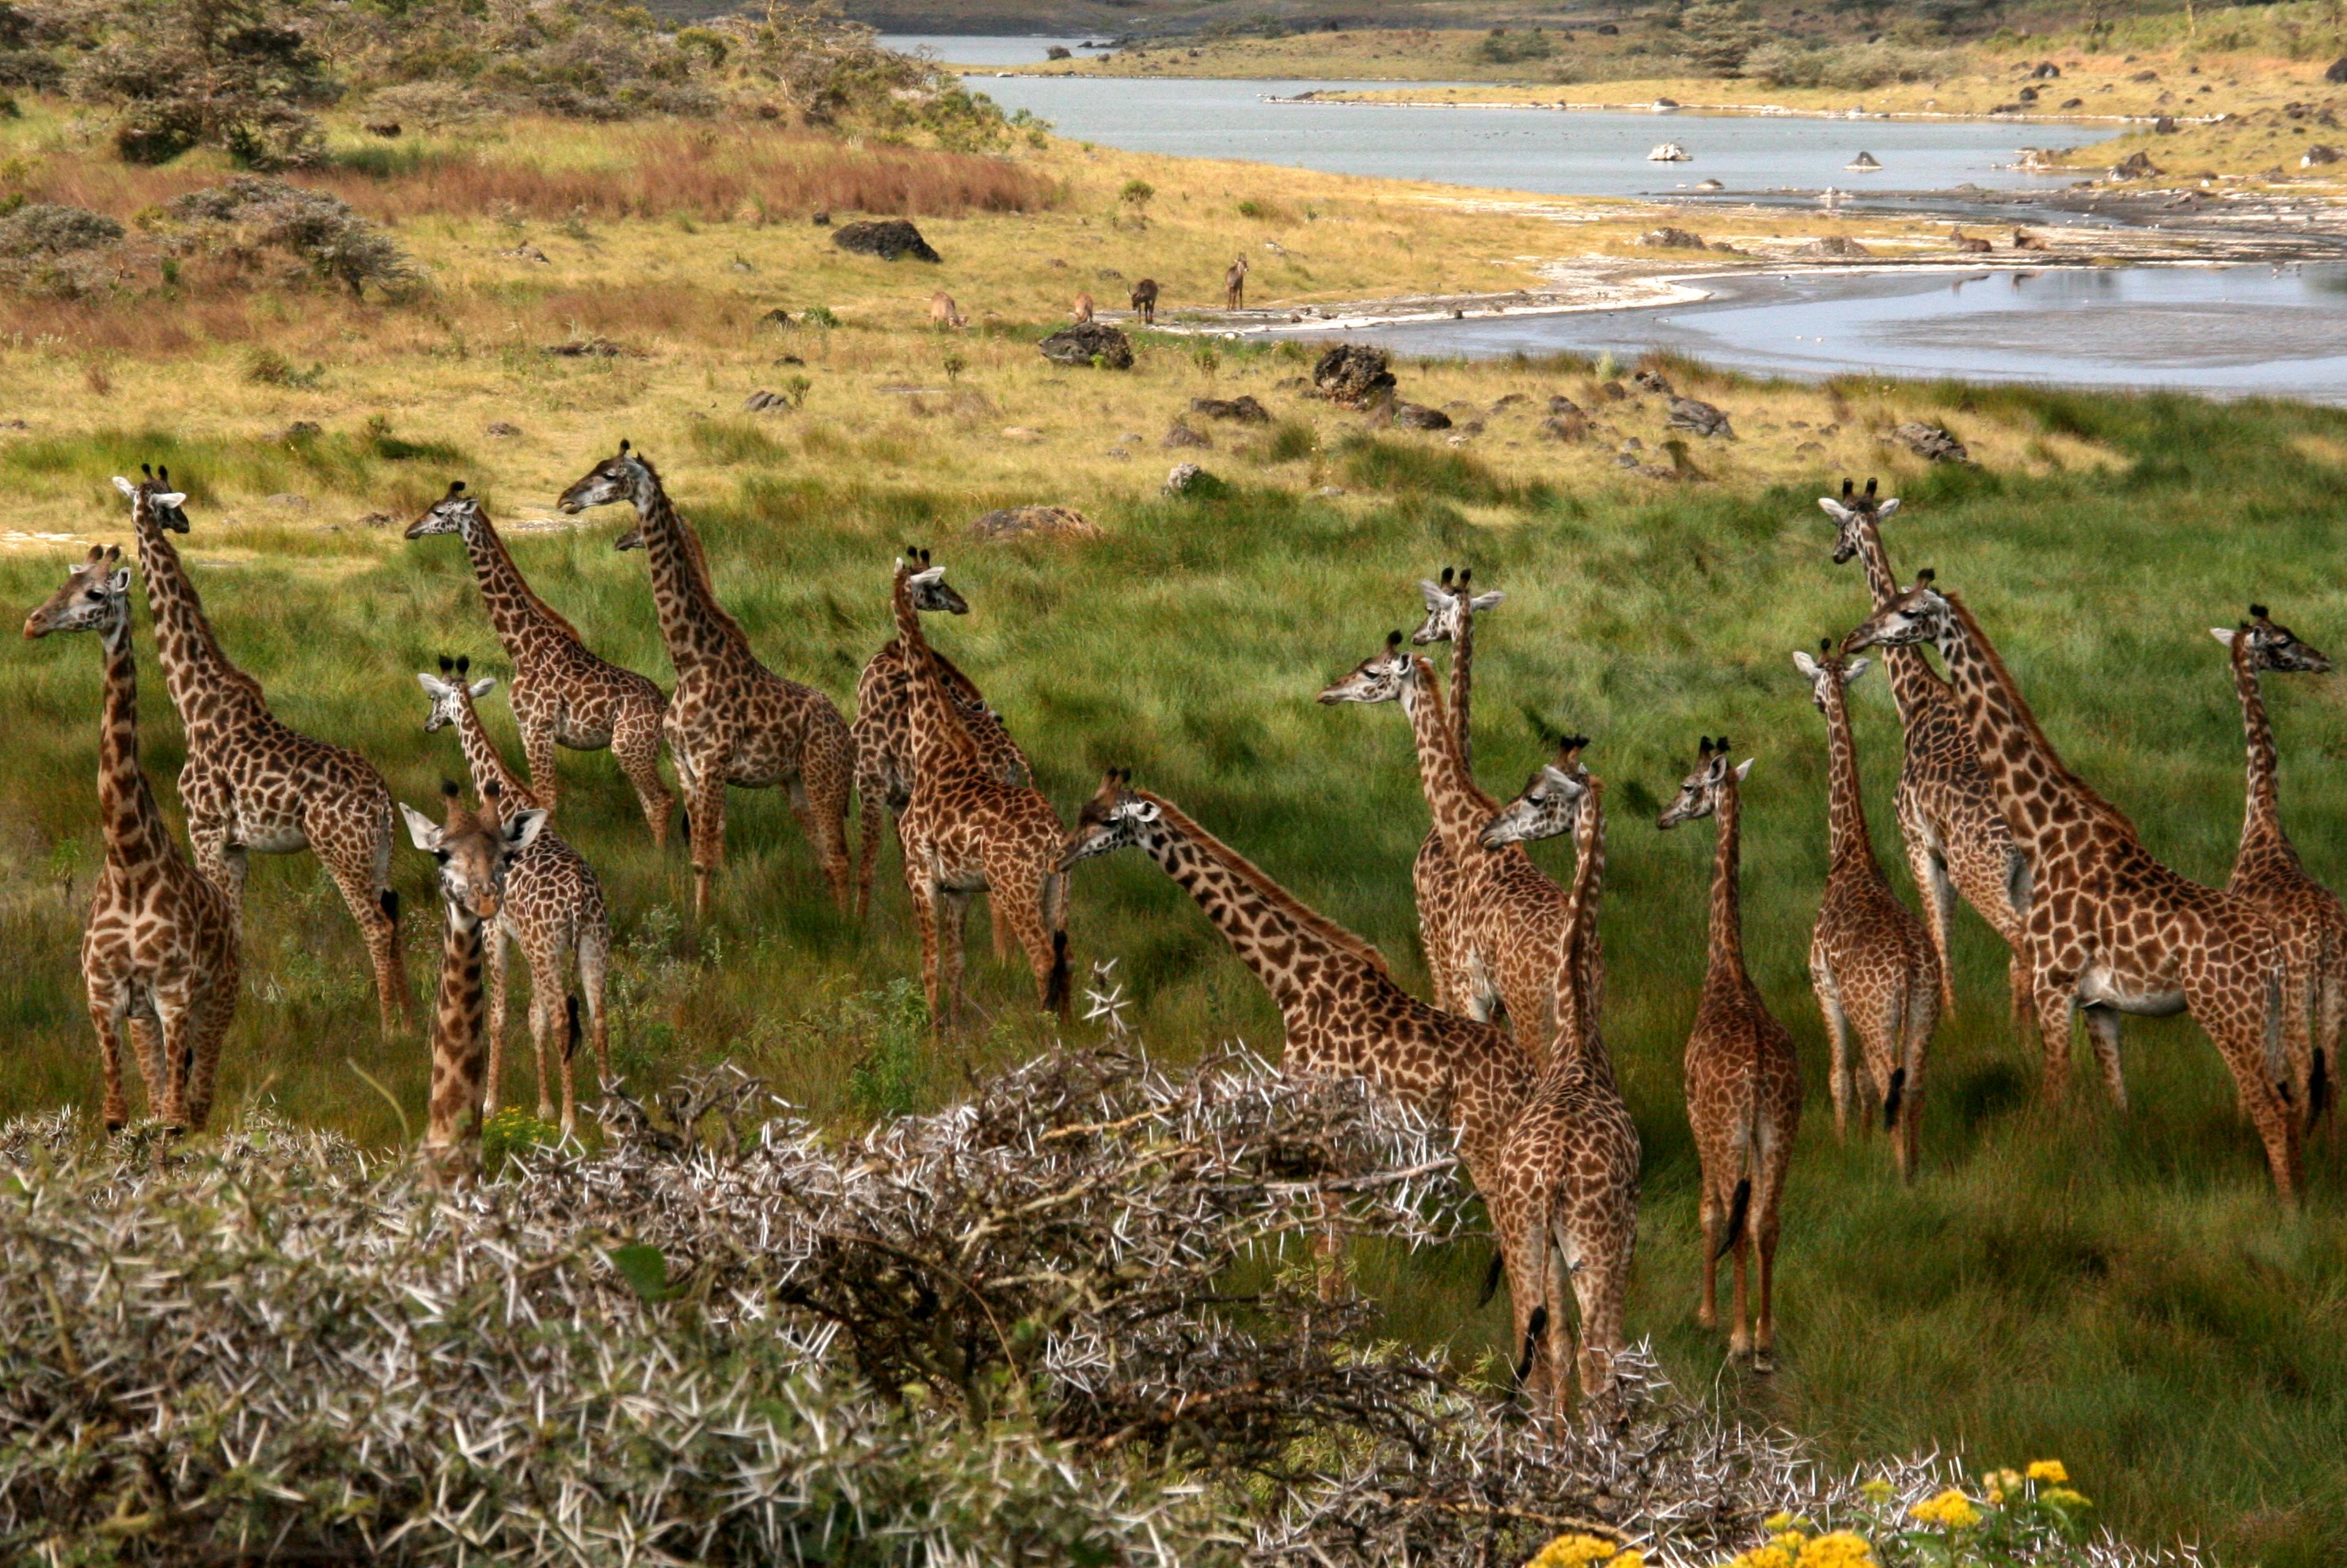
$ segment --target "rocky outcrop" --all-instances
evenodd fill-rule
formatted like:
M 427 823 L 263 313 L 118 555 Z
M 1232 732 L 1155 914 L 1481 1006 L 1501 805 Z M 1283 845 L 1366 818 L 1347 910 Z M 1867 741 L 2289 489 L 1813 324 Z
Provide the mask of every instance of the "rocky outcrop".
M 1076 365 L 1097 364 L 1109 370 L 1130 370 L 1134 361 L 1130 338 L 1120 329 L 1096 321 L 1072 324 L 1056 331 L 1040 341 L 1038 350 L 1047 358 L 1062 364 Z
M 834 244 L 852 253 L 872 255 L 892 262 L 907 255 L 926 262 L 940 262 L 942 259 L 910 220 L 899 219 L 850 223 L 837 228 L 833 234 Z
M 1910 420 L 1895 426 L 1885 440 L 1903 446 L 1927 461 L 1968 464 L 1972 461 L 1963 444 L 1942 425 Z
M 1244 395 L 1231 399 L 1200 397 L 1192 399 L 1191 412 L 1205 417 L 1244 424 L 1262 425 L 1270 423 L 1270 413 L 1252 395 Z
M 1674 396 L 1671 400 L 1665 424 L 1670 428 L 1686 431 L 1704 437 L 1734 439 L 1728 415 L 1715 405 L 1692 398 Z
M 974 540 L 993 541 L 1039 537 L 1089 538 L 1100 537 L 1102 530 L 1077 511 L 1064 507 L 1041 505 L 989 510 L 972 521 L 967 532 Z
M 1395 388 L 1396 381 L 1389 367 L 1389 357 L 1383 350 L 1361 344 L 1344 343 L 1331 348 L 1316 364 L 1312 376 L 1314 387 L 1324 398 L 1350 406 L 1360 407 L 1378 395 Z

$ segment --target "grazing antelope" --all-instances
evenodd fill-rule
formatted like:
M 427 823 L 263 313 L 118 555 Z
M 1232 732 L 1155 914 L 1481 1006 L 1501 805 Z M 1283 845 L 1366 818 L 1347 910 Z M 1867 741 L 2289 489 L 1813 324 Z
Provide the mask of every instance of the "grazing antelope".
M 953 298 L 943 291 L 933 291 L 929 305 L 929 318 L 932 330 L 960 330 L 967 326 L 966 319 Z
M 1234 311 L 1245 308 L 1245 288 L 1249 264 L 1245 256 L 1236 257 L 1225 274 L 1225 308 Z
M 1138 313 L 1143 324 L 1153 324 L 1159 297 L 1159 286 L 1154 279 L 1144 278 L 1134 283 L 1130 290 L 1130 302 L 1132 309 Z

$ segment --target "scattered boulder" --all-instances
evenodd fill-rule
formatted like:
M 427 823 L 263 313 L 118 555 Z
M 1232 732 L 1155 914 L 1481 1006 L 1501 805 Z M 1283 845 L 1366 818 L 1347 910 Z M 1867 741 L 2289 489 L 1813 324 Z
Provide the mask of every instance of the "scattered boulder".
M 2129 81 L 2137 83 L 2146 83 L 2157 81 L 2159 77 L 2156 70 L 2145 69 L 2131 75 Z
M 1687 230 L 1671 226 L 1664 226 L 1645 233 L 1638 241 L 1641 245 L 1652 248 L 1703 250 L 1706 248 L 1706 241 L 1699 235 Z
M 2033 79 L 2050 79 L 2058 78 L 2062 74 L 2059 67 L 2050 61 L 2045 61 L 2035 67 L 2031 73 Z
M 1972 460 L 1965 446 L 1942 425 L 1910 420 L 1895 426 L 1886 440 L 1901 446 L 1927 461 L 1970 464 Z
M 1160 441 L 1160 446 L 1164 448 L 1211 447 L 1212 442 L 1208 436 L 1193 429 L 1178 415 Z
M 1552 395 L 1548 402 L 1548 412 L 1553 417 L 1583 415 L 1583 412 L 1573 400 L 1563 395 Z
M 2347 84 L 2347 57 L 2343 57 L 2331 64 L 2325 73 L 2325 81 L 2335 84 Z
M 283 438 L 290 441 L 315 437 L 323 434 L 323 426 L 315 421 L 298 420 L 290 424 L 283 433 Z
M 820 210 L 811 215 L 810 220 L 813 226 L 821 227 L 829 227 L 832 221 L 831 214 L 826 210 Z
M 1271 417 L 1267 410 L 1253 395 L 1243 395 L 1232 399 L 1193 398 L 1190 411 L 1210 418 L 1253 425 L 1269 424 Z
M 1803 253 L 1811 256 L 1841 259 L 1858 259 L 1870 257 L 1871 253 L 1866 247 L 1844 235 L 1825 236 L 1804 248 Z
M 2065 110 L 2080 108 L 2084 107 L 2085 101 L 2082 97 L 2073 97 L 2062 101 L 2058 107 Z
M 743 411 L 747 413 L 786 412 L 792 407 L 788 398 L 768 390 L 758 390 L 750 395 L 743 404 Z
M 518 425 L 502 420 L 489 422 L 484 428 L 484 435 L 489 438 L 505 439 L 518 437 L 522 435 L 522 430 Z
M 872 255 L 892 262 L 907 255 L 926 262 L 940 262 L 942 259 L 910 220 L 898 219 L 872 221 L 860 221 L 841 226 L 833 234 L 834 244 L 852 253 Z
M 306 511 L 312 506 L 309 498 L 302 495 L 291 493 L 280 493 L 267 497 L 268 504 L 283 509 L 294 511 Z
M 1391 415 L 1393 424 L 1407 428 L 1432 431 L 1450 428 L 1453 423 L 1451 417 L 1441 410 L 1397 399 L 1393 405 Z
M 373 530 L 380 530 L 396 525 L 400 520 L 394 513 L 377 510 L 365 513 L 354 519 L 354 525 Z
M 2108 170 L 2108 178 L 2116 180 L 2157 178 L 2160 171 L 2143 150 L 2138 149 Z
M 1163 487 L 1164 495 L 1179 497 L 1194 495 L 1208 496 L 1217 492 L 1223 487 L 1220 481 L 1195 463 L 1182 462 L 1170 470 Z
M 515 260 L 541 264 L 550 264 L 550 259 L 538 247 L 526 241 L 501 253 Z
M 1130 338 L 1121 329 L 1097 321 L 1069 324 L 1039 341 L 1038 349 L 1046 358 L 1061 364 L 1079 365 L 1097 364 L 1112 370 L 1130 370 L 1134 361 Z
M 1634 373 L 1633 381 L 1640 389 L 1664 395 L 1671 395 L 1674 392 L 1672 385 L 1659 372 L 1650 369 L 1641 369 Z
M 1586 439 L 1591 432 L 1587 418 L 1576 411 L 1555 415 L 1543 421 L 1540 430 L 1543 436 L 1562 443 L 1576 443 Z
M 768 324 L 779 327 L 786 327 L 792 324 L 792 319 L 787 311 L 781 307 L 774 307 L 764 313 L 759 319 L 761 324 Z
M 632 352 L 620 344 L 598 334 L 545 347 L 543 352 L 551 356 L 582 358 L 617 358 Z
M 2166 135 L 2175 135 L 2178 128 L 2175 119 L 2169 116 L 2162 116 L 2155 120 L 2152 128 L 2154 134 Z
M 1627 400 L 1630 395 L 1618 380 L 1610 380 L 1602 384 L 1599 390 L 1603 397 L 1609 402 L 1619 402 Z
M 1312 377 L 1314 385 L 1322 396 L 1337 403 L 1359 408 L 1378 394 L 1390 391 L 1396 384 L 1385 351 L 1363 344 L 1346 343 L 1330 348 L 1316 364 Z
M 2302 167 L 2312 167 L 2338 162 L 2342 157 L 2340 150 L 2330 144 L 2311 144 L 2305 151 L 2301 159 Z
M 365 122 L 364 128 L 368 134 L 384 138 L 398 138 L 403 133 L 403 125 L 395 120 L 372 120 Z
M 1675 396 L 1671 400 L 1665 423 L 1670 428 L 1686 431 L 1704 437 L 1734 437 L 1728 415 L 1715 405 L 1692 398 Z
M 969 537 L 982 541 L 998 541 L 1027 538 L 1089 538 L 1101 537 L 1102 530 L 1077 511 L 1065 507 L 1041 505 L 989 510 L 976 518 L 968 528 Z

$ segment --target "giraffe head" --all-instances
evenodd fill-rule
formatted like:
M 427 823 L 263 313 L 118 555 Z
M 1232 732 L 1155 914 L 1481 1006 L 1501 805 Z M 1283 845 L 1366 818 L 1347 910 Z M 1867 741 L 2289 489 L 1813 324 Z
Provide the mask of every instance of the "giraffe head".
M 467 685 L 465 679 L 469 671 L 469 659 L 463 656 L 453 660 L 444 655 L 439 659 L 440 676 L 420 671 L 416 679 L 433 703 L 424 727 L 427 734 L 461 722 L 466 705 L 487 695 L 497 686 L 494 677 L 485 677 Z
M 1474 596 L 1471 589 L 1471 569 L 1443 568 L 1440 582 L 1421 579 L 1419 585 L 1428 612 L 1426 620 L 1409 639 L 1414 645 L 1421 647 L 1457 640 L 1469 615 L 1496 608 L 1505 597 L 1500 590 Z
M 1837 527 L 1837 542 L 1831 558 L 1836 564 L 1845 564 L 1859 552 L 1863 530 L 1895 514 L 1901 505 L 1898 497 L 1878 498 L 1878 480 L 1869 477 L 1862 495 L 1857 493 L 1852 480 L 1845 477 L 1840 498 L 1819 497 L 1819 504 Z
M 1871 661 L 1862 657 L 1850 658 L 1836 651 L 1832 639 L 1820 639 L 1819 654 L 1814 657 L 1803 651 L 1794 651 L 1792 658 L 1798 671 L 1810 684 L 1813 703 L 1820 712 L 1828 712 L 1827 698 L 1829 692 L 1856 681 L 1867 671 Z
M 1131 790 L 1131 770 L 1108 770 L 1098 792 L 1081 807 L 1075 827 L 1064 844 L 1055 869 L 1062 874 L 1082 860 L 1140 844 L 1153 832 L 1163 815 L 1156 804 Z
M 594 466 L 562 493 L 557 505 L 565 515 L 575 515 L 589 508 L 625 500 L 633 502 L 655 479 L 650 464 L 633 452 L 630 442 L 622 439 L 616 454 Z M 641 530 L 631 530 L 614 544 L 616 549 L 642 548 Z
M 1684 779 L 1675 801 L 1658 816 L 1657 827 L 1665 830 L 1716 814 L 1722 794 L 1747 778 L 1754 761 L 1748 757 L 1742 764 L 1730 766 L 1728 738 L 1711 739 L 1706 737 L 1700 740 L 1697 767 Z
M 158 469 L 149 465 L 141 464 L 142 480 L 135 484 L 120 475 L 113 477 L 114 486 L 132 502 L 134 527 L 144 518 L 152 520 L 160 529 L 184 534 L 190 532 L 190 522 L 183 509 L 187 495 L 170 488 L 168 466 Z
M 506 876 L 511 860 L 532 845 L 546 824 L 547 812 L 534 808 L 518 811 L 500 826 L 497 815 L 497 785 L 487 787 L 480 812 L 468 811 L 462 804 L 457 784 L 444 782 L 445 820 L 438 824 L 404 802 L 400 805 L 414 845 L 437 860 L 439 893 L 456 918 L 464 923 L 494 920 L 499 912 Z
M 1953 613 L 1947 600 L 1933 586 L 1935 574 L 1930 568 L 1920 572 L 1913 586 L 1881 607 L 1874 615 L 1845 637 L 1840 647 L 1845 655 L 1870 646 L 1897 647 L 1938 641 L 1953 624 Z
M 944 580 L 944 567 L 931 565 L 931 552 L 907 544 L 897 562 L 897 571 L 905 579 L 915 611 L 964 615 L 969 612 L 969 603 Z
M 2211 635 L 2230 649 L 2238 646 L 2237 639 L 2247 639 L 2246 654 L 2251 670 L 2260 671 L 2326 673 L 2332 668 L 2329 657 L 2301 641 L 2287 628 L 2272 620 L 2264 605 L 2253 604 L 2249 607 L 2249 617 L 2238 629 L 2211 628 Z
M 1390 632 L 1383 651 L 1363 661 L 1343 678 L 1324 689 L 1317 699 L 1321 704 L 1382 702 L 1401 700 L 1408 685 L 1415 679 L 1415 660 L 1402 647 L 1403 634 L 1398 630 Z
M 1496 814 L 1480 833 L 1480 841 L 1486 849 L 1497 849 L 1505 845 L 1559 836 L 1573 831 L 1592 781 L 1580 755 L 1590 741 L 1585 735 L 1569 735 L 1561 740 L 1555 759 L 1531 776 L 1522 793 Z
M 405 530 L 405 538 L 411 540 L 436 535 L 460 534 L 480 517 L 480 504 L 477 497 L 467 494 L 467 484 L 461 479 L 451 482 L 445 497 L 429 508 Z
M 110 648 L 129 624 L 128 589 L 131 577 L 118 546 L 102 549 L 92 546 L 86 559 L 69 571 L 67 580 L 56 593 L 28 614 L 23 630 L 27 640 L 42 638 L 53 632 L 99 630 Z

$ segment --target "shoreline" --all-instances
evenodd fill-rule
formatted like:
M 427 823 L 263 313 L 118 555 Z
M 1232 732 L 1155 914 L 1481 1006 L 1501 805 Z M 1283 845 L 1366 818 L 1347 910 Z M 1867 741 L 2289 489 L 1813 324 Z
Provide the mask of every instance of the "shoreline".
M 2151 125 L 2164 118 L 2178 125 L 2207 126 L 2226 123 L 2230 115 L 2199 117 L 2137 115 L 2030 114 L 1988 115 L 1932 110 L 1807 109 L 1775 104 L 1671 105 L 1586 101 L 1517 101 L 1369 97 L 1351 89 L 1333 89 L 1327 97 L 1314 88 L 1297 96 L 1261 95 L 1261 101 L 1283 107 L 1368 108 L 1505 111 L 1643 113 L 1657 118 L 1795 118 L 1837 121 L 1902 121 L 1991 125 Z M 1078 77 L 1094 75 L 1084 73 L 1016 73 Z

